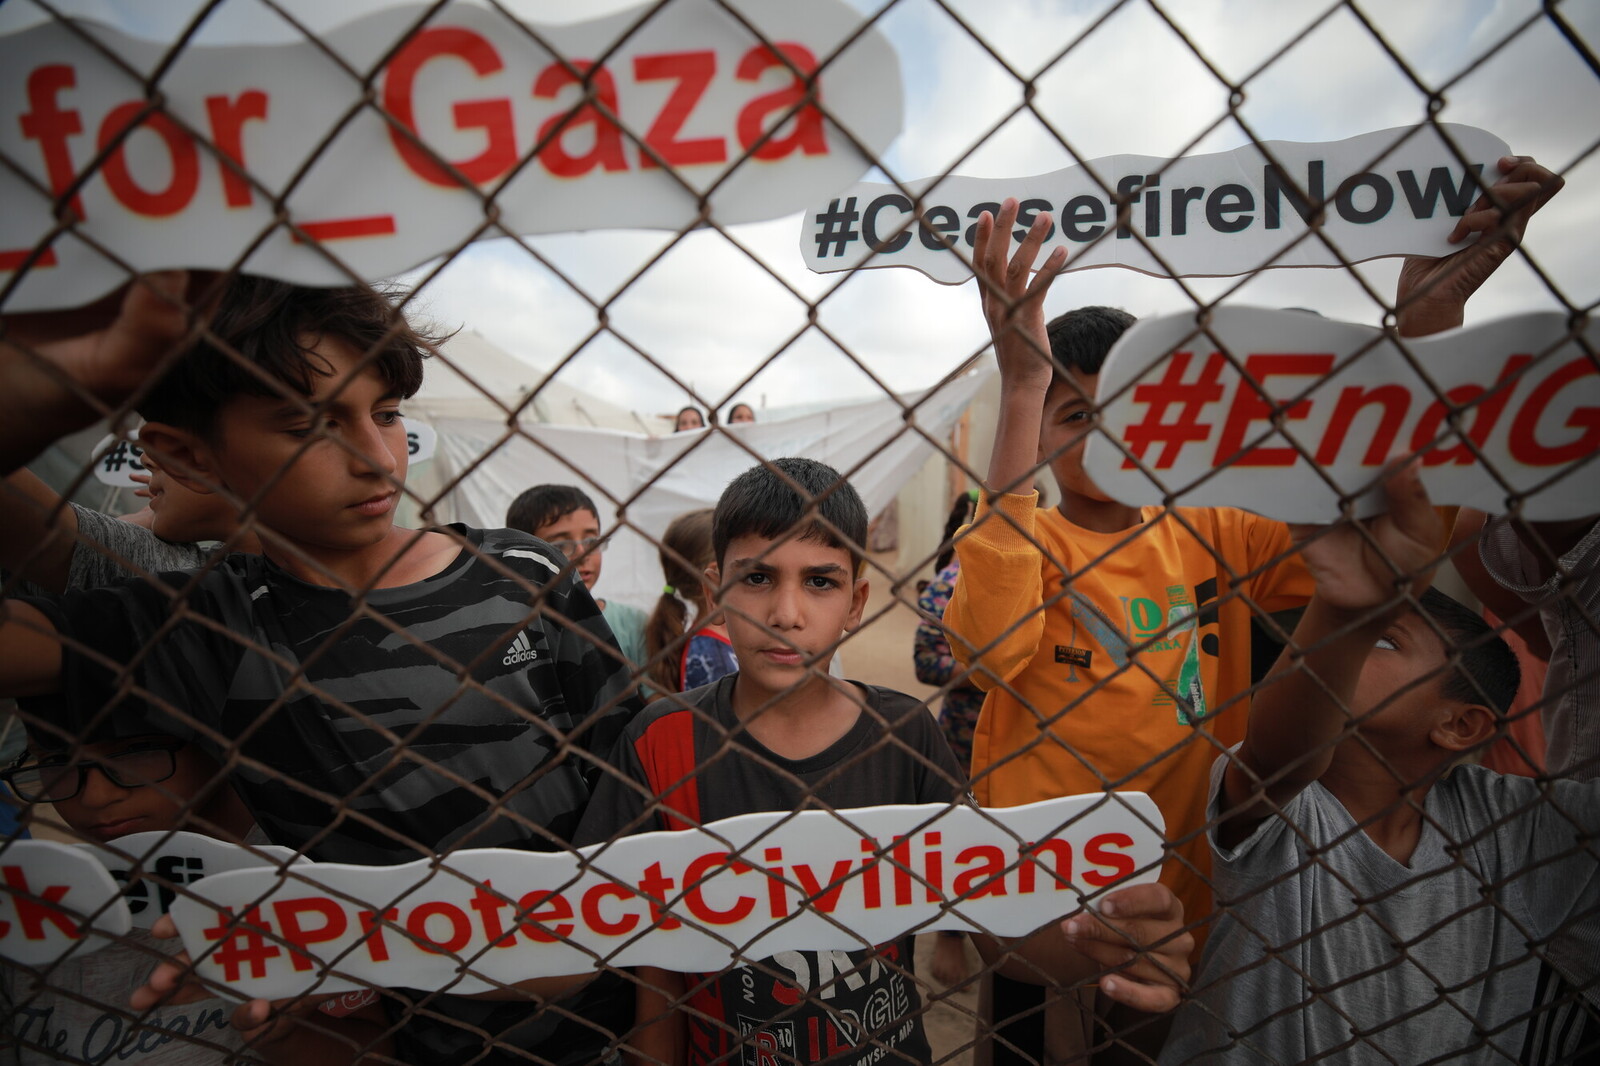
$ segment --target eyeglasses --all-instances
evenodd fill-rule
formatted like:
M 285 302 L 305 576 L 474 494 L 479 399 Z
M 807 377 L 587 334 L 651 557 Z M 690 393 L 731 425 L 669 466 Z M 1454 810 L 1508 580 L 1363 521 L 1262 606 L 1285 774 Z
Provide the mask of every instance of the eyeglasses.
M 581 555 L 585 555 L 600 548 L 604 544 L 605 537 L 592 537 L 579 540 L 562 539 L 547 542 L 559 551 L 570 561 Z
M 58 802 L 71 799 L 81 793 L 88 770 L 97 769 L 113 784 L 121 788 L 132 788 L 163 782 L 176 773 L 175 754 L 180 745 L 142 745 L 102 759 L 57 757 L 24 766 L 25 755 L 0 775 L 20 799 L 29 802 Z

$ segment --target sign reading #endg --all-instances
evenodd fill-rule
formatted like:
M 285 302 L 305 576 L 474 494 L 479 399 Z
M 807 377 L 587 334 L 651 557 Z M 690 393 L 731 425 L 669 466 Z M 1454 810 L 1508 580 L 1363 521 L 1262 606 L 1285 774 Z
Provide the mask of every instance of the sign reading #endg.
M 247 870 L 207 878 L 204 902 L 180 897 L 170 911 L 205 978 L 232 985 L 244 996 L 277 997 L 395 985 L 469 993 L 529 978 L 591 972 L 600 958 L 611 965 L 657 965 L 680 971 L 710 972 L 786 950 L 854 949 L 885 942 L 913 929 L 982 929 L 1004 936 L 1022 935 L 1075 910 L 1109 886 L 1153 880 L 1163 856 L 1162 815 L 1143 792 L 1061 798 L 1006 810 L 939 805 L 750 814 L 683 831 L 639 834 L 565 854 L 490 849 L 455 852 L 446 859 L 381 868 L 321 863 L 289 871 Z
M 138 268 L 232 268 L 311 285 L 390 277 L 474 238 L 622 227 L 681 229 L 701 218 L 701 197 L 720 224 L 777 218 L 860 177 L 899 132 L 903 106 L 897 57 L 884 36 L 843 0 L 674 1 L 579 22 L 520 25 L 488 5 L 395 3 L 318 35 L 324 48 L 295 34 L 282 42 L 211 34 L 206 21 L 185 44 L 141 38 L 138 11 L 124 12 L 125 24 L 50 20 L 0 37 L 0 285 L 26 269 L 5 307 L 11 312 L 76 306 L 127 281 L 118 258 Z M 140 79 L 158 73 L 159 107 L 152 106 Z M 79 220 L 57 234 L 58 208 Z M 118 18 L 113 5 L 95 9 L 106 19 Z M 299 232 L 278 220 L 280 206 Z
M 1590 320 L 1576 336 L 1567 315 L 1551 312 L 1522 314 L 1405 342 L 1412 359 L 1374 327 L 1323 319 L 1303 312 L 1226 307 L 1213 310 L 1203 333 L 1190 313 L 1139 321 L 1124 333 L 1107 357 L 1097 385 L 1100 427 L 1085 448 L 1085 469 L 1099 488 L 1129 505 L 1235 506 L 1289 522 L 1329 522 L 1339 517 L 1341 496 L 1353 499 L 1362 515 L 1382 509 L 1380 475 L 1390 460 L 1419 455 L 1421 475 L 1433 502 L 1500 513 L 1514 497 L 1523 516 L 1534 521 L 1580 518 L 1600 510 L 1600 360 L 1600 326 Z
M 1046 174 L 993 179 L 952 176 L 898 186 L 867 181 L 813 203 L 804 216 L 800 247 L 811 270 L 829 272 L 865 267 L 909 266 L 942 283 L 967 281 L 978 218 L 985 210 L 996 216 L 1008 196 L 1020 202 L 1014 239 L 1020 242 L 1038 214 L 1053 217 L 1038 264 L 1057 246 L 1069 250 L 1065 270 L 1118 265 L 1160 277 L 1241 275 L 1268 267 L 1333 266 L 1396 255 L 1442 256 L 1459 249 L 1445 242 L 1457 218 L 1500 176 L 1495 163 L 1509 151 L 1504 141 L 1482 130 L 1454 123 L 1390 129 L 1330 143 L 1262 142 L 1226 152 L 1170 158 L 1118 154 Z M 1119 200 L 1129 203 L 1128 214 L 1119 218 Z

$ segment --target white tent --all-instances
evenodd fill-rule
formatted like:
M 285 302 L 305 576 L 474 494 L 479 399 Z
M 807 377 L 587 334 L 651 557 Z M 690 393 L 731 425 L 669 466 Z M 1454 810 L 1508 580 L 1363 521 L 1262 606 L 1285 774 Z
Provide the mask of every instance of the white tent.
M 484 388 L 473 385 L 442 362 L 428 366 L 428 385 L 405 408 L 408 417 L 431 422 L 438 434 L 438 452 L 408 478 L 408 489 L 417 501 L 433 503 L 426 520 L 499 527 L 511 500 L 529 486 L 552 482 L 578 485 L 596 501 L 604 528 L 617 531 L 607 548 L 598 595 L 648 608 L 658 596 L 662 580 L 655 544 L 672 517 L 713 504 L 729 480 L 760 459 L 802 455 L 828 463 L 849 477 L 873 515 L 885 508 L 928 460 L 991 374 L 973 373 L 954 380 L 939 389 L 734 426 L 659 436 L 622 427 L 645 421 L 602 400 L 565 386 L 465 331 L 446 347 L 444 358 Z M 531 388 L 549 403 L 511 417 Z

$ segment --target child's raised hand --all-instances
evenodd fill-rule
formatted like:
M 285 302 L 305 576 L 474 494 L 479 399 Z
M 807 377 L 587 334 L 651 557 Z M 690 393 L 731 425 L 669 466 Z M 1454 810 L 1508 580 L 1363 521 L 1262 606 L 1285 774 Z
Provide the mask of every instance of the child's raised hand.
M 1462 324 L 1465 303 L 1519 245 L 1531 217 L 1564 186 L 1564 179 L 1527 156 L 1507 156 L 1497 161 L 1502 177 L 1466 210 L 1447 239 L 1452 245 L 1476 237 L 1460 251 L 1440 258 L 1413 256 L 1404 261 L 1397 288 L 1396 303 L 1400 331 L 1403 336 L 1423 336 Z
M 1051 380 L 1044 312 L 1044 298 L 1066 260 L 1066 248 L 1054 248 L 1038 272 L 1030 276 L 1036 256 L 1052 225 L 1049 213 L 1038 214 L 1013 256 L 1008 257 L 1011 234 L 1019 210 L 1015 198 L 1005 199 L 997 220 L 988 212 L 981 213 L 976 226 L 973 260 L 984 314 L 990 329 L 1004 385 L 1036 385 L 1042 393 Z
M 1443 522 L 1432 506 L 1420 478 L 1417 459 L 1391 469 L 1382 484 L 1388 511 L 1368 521 L 1346 521 L 1327 527 L 1296 527 L 1297 538 L 1302 538 L 1301 555 L 1316 581 L 1316 596 L 1325 606 L 1352 613 L 1366 613 L 1390 604 L 1397 609 L 1402 605 L 1401 591 L 1407 588 L 1418 597 L 1430 585 L 1444 536 Z
M 1195 946 L 1192 935 L 1186 931 L 1182 902 L 1164 884 L 1154 883 L 1123 887 L 1108 894 L 1099 902 L 1098 913 L 1082 912 L 1064 922 L 1062 928 L 1071 946 L 1109 971 L 1099 982 L 1100 989 L 1114 1001 L 1148 1012 L 1168 1012 L 1177 1006 L 1190 978 L 1189 956 Z

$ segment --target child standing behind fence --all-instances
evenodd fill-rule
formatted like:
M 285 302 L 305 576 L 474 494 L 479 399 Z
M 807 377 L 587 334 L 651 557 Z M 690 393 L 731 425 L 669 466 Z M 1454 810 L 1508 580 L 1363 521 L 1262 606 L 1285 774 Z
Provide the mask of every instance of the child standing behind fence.
M 265 556 L 233 555 L 206 574 L 69 594 L 60 600 L 6 601 L 0 633 L 0 694 L 63 693 L 63 728 L 76 733 L 92 723 L 115 736 L 158 731 L 192 741 L 237 767 L 233 782 L 272 842 L 300 847 L 317 860 L 393 865 L 472 846 L 554 847 L 566 842 L 586 802 L 596 753 L 606 752 L 632 711 L 631 680 L 591 597 L 544 544 L 512 530 L 408 531 L 393 525 L 408 453 L 398 405 L 421 385 L 423 341 L 385 296 L 365 288 L 309 289 L 241 276 L 230 283 L 208 329 L 217 342 L 196 345 L 145 397 L 143 440 L 191 488 L 245 501 L 264 542 Z M 604 977 L 557 1007 L 428 994 L 426 1011 L 396 1006 L 405 993 L 390 996 L 399 1058 L 430 1063 L 520 1061 L 530 1049 L 551 1063 L 591 1063 L 609 1042 L 601 1030 L 622 1003 Z M 114 328 L 110 355 L 150 357 L 149 346 L 137 342 L 168 310 L 135 291 Z M 107 369 L 51 342 L 42 349 L 69 372 Z M 0 432 L 0 461 L 23 459 L 38 437 Z M 561 994 L 571 982 L 531 983 L 531 995 Z M 81 405 L 64 400 L 42 407 L 73 418 Z M 125 677 L 150 701 L 125 702 Z M 7 368 L 30 364 L 0 347 Z M 125 391 L 140 379 L 111 374 Z
M 580 843 L 599 843 L 630 832 L 685 828 L 752 812 L 960 802 L 966 779 L 925 707 L 902 693 L 832 678 L 825 667 L 842 635 L 858 627 L 868 591 L 859 549 L 867 534 L 867 513 L 855 491 L 830 467 L 805 459 L 782 459 L 746 472 L 728 485 L 715 510 L 715 552 L 706 576 L 721 589 L 719 604 L 742 669 L 693 694 L 691 707 L 677 699 L 656 701 L 630 726 L 611 758 L 616 774 L 603 778 L 579 830 Z M 910 935 L 848 952 L 793 951 L 718 974 L 685 975 L 649 967 L 639 968 L 639 1031 L 629 1039 L 644 1063 L 715 1064 L 752 1047 L 775 1062 L 931 1062 L 912 963 Z M 1145 959 L 1113 979 L 1114 987 L 1146 1004 L 1170 1003 L 1169 976 L 1186 970 L 1187 936 L 1160 946 L 1166 971 Z M 1150 919 L 1143 941 L 1149 944 L 1178 929 L 1183 918 L 1170 894 L 1146 884 L 1125 891 L 1123 919 L 1136 910 Z M 1109 932 L 1118 962 L 1127 957 L 1128 940 Z
M 1316 579 L 1316 594 L 1273 673 L 1255 698 L 1247 737 L 1213 767 L 1210 808 L 1218 897 L 1227 904 L 1206 954 L 1196 999 L 1178 1017 L 1162 1064 L 1201 1062 L 1592 1062 L 1600 1052 L 1600 859 L 1600 782 L 1541 781 L 1455 764 L 1494 739 L 1519 682 L 1515 656 L 1477 614 L 1428 587 L 1442 530 L 1413 466 L 1391 475 L 1385 489 L 1389 511 L 1360 530 L 1347 523 L 1311 535 L 1302 552 Z M 1591 621 L 1576 634 L 1592 663 L 1600 643 Z M 1592 536 L 1577 564 L 1593 572 L 1600 536 Z M 1592 706 L 1579 725 L 1586 738 L 1600 731 Z
M 671 522 L 662 537 L 659 554 L 665 580 L 664 588 L 646 627 L 646 650 L 651 663 L 651 677 L 660 692 L 681 692 L 707 685 L 739 667 L 727 630 L 714 611 L 705 581 L 705 569 L 713 562 L 712 509 L 708 508 L 680 515 Z M 684 639 L 691 620 L 696 629 Z

